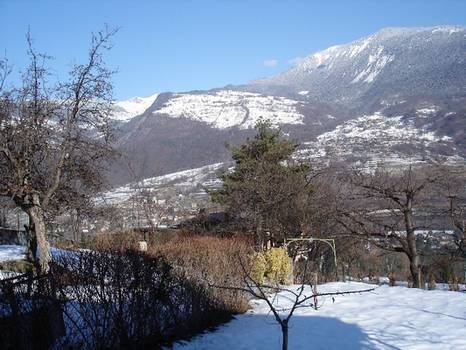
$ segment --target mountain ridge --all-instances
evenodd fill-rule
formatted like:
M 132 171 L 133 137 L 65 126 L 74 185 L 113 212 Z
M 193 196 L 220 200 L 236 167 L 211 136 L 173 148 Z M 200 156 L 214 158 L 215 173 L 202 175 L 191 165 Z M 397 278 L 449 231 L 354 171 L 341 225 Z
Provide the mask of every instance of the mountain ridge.
M 334 46 L 311 55 L 295 67 L 272 77 L 242 85 L 206 90 L 157 94 L 144 112 L 119 124 L 119 149 L 125 159 L 112 168 L 112 182 L 119 185 L 135 178 L 147 178 L 229 160 L 230 156 L 224 146 L 225 141 L 238 145 L 253 134 L 252 128 L 260 117 L 267 118 L 298 142 L 315 147 L 319 146 L 319 136 L 334 131 L 345 123 L 354 121 L 331 135 L 336 138 L 344 138 L 342 132 L 348 129 L 348 125 L 365 125 L 355 121 L 366 116 L 382 115 L 382 119 L 375 118 L 367 127 L 377 134 L 377 129 L 388 126 L 411 131 L 412 142 L 404 136 L 396 140 L 397 134 L 386 135 L 377 147 L 381 154 L 369 152 L 378 139 L 348 138 L 348 149 L 356 147 L 359 161 L 363 161 L 365 152 L 376 158 L 403 159 L 414 153 L 425 159 L 441 156 L 465 159 L 466 152 L 466 28 L 461 26 L 437 26 L 414 28 L 388 28 L 347 44 Z M 349 152 L 342 150 L 338 152 L 327 152 L 328 156 L 351 160 Z M 327 140 L 321 147 L 342 146 L 341 142 Z M 428 134 L 433 136 L 428 141 L 424 136 Z

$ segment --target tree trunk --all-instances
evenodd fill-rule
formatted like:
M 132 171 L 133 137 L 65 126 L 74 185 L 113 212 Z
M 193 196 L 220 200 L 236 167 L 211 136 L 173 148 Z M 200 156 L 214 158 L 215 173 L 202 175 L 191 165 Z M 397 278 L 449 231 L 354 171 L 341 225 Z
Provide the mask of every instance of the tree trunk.
M 28 214 L 31 221 L 30 226 L 34 226 L 35 235 L 37 243 L 38 253 L 36 256 L 37 262 L 41 273 L 47 273 L 49 270 L 49 264 L 51 260 L 50 247 L 49 242 L 47 241 L 45 220 L 43 210 L 38 206 L 33 206 L 28 209 Z
M 416 240 L 415 234 L 413 226 L 412 207 L 412 198 L 408 196 L 406 207 L 404 213 L 405 224 L 407 245 L 408 247 L 408 256 L 410 263 L 410 270 L 411 276 L 413 283 L 413 288 L 422 288 L 421 279 L 421 273 L 419 263 L 419 254 L 417 249 Z
M 416 288 L 421 288 L 423 287 L 421 281 L 421 273 L 419 265 L 419 257 L 420 256 L 417 255 L 413 256 L 409 256 L 410 264 L 410 272 L 413 283 L 413 287 Z
M 284 320 L 281 324 L 282 336 L 282 350 L 288 350 L 288 323 L 285 321 Z
M 24 225 L 25 227 L 27 238 L 27 245 L 26 258 L 28 262 L 34 263 L 36 257 L 37 247 L 37 241 L 36 239 L 34 225 L 31 217 L 29 215 L 29 225 Z
M 260 246 L 261 249 L 264 249 L 263 230 L 263 219 L 261 215 L 259 214 L 256 220 L 256 241 L 255 243 Z

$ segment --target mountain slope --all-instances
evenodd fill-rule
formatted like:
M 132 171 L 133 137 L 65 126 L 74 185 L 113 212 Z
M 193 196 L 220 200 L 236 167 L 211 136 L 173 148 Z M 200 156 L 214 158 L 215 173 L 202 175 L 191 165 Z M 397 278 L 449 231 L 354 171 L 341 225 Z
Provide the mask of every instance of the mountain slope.
M 465 27 L 448 26 L 425 28 L 388 28 L 366 37 L 345 45 L 334 46 L 306 58 L 296 66 L 276 76 L 252 82 L 248 88 L 264 92 L 272 91 L 297 94 L 301 91 L 309 91 L 305 96 L 312 101 L 318 101 L 358 105 L 379 103 L 383 100 L 403 96 L 430 95 L 434 96 L 464 94 L 466 90 L 466 31 Z
M 112 183 L 119 184 L 229 160 L 229 154 L 224 146 L 225 142 L 240 143 L 253 134 L 252 128 L 261 117 L 268 119 L 296 141 L 305 144 L 302 155 L 325 161 L 335 158 L 352 161 L 375 163 L 388 159 L 404 162 L 414 159 L 429 159 L 444 156 L 451 160 L 464 160 L 466 155 L 466 31 L 464 27 L 442 26 L 429 28 L 389 28 L 348 44 L 336 46 L 309 56 L 294 67 L 276 76 L 255 81 L 249 84 L 205 91 L 158 94 L 142 114 L 137 110 L 138 115 L 121 124 L 119 148 L 123 156 L 110 173 Z M 126 106 L 129 117 L 131 108 Z
M 143 113 L 157 98 L 158 94 L 157 93 L 147 97 L 135 97 L 127 100 L 121 101 L 117 101 L 114 105 L 114 113 L 112 116 L 113 119 L 119 121 L 127 121 Z

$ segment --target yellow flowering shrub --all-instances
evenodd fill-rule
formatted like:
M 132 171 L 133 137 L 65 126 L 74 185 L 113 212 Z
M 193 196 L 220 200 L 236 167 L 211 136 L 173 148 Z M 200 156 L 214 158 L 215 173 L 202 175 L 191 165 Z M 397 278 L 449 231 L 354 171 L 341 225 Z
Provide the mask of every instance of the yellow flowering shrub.
M 251 267 L 250 273 L 251 277 L 256 283 L 261 284 L 264 282 L 265 274 L 267 270 L 267 262 L 265 257 L 263 253 L 261 252 L 255 252 L 255 253 L 251 255 L 250 262 L 250 269 Z
M 266 276 L 271 282 L 285 284 L 291 283 L 292 277 L 292 262 L 285 248 L 282 247 L 278 248 L 272 248 L 264 253 L 267 264 Z

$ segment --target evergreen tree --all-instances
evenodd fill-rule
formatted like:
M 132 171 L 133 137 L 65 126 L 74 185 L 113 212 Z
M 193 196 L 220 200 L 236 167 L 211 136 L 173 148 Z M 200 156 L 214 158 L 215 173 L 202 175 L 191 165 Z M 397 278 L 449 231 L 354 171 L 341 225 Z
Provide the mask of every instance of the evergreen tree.
M 211 192 L 212 199 L 216 202 L 223 204 L 231 215 L 251 222 L 256 230 L 256 243 L 265 244 L 270 238 L 272 243 L 280 240 L 286 236 L 295 235 L 300 232 L 299 218 L 305 208 L 310 189 L 306 177 L 309 169 L 307 165 L 294 161 L 291 156 L 299 145 L 284 137 L 279 129 L 273 127 L 270 122 L 260 120 L 256 126 L 257 133 L 254 138 L 248 140 L 240 146 L 227 146 L 231 152 L 235 164 L 234 169 L 223 173 L 220 177 L 223 182 L 222 188 Z

